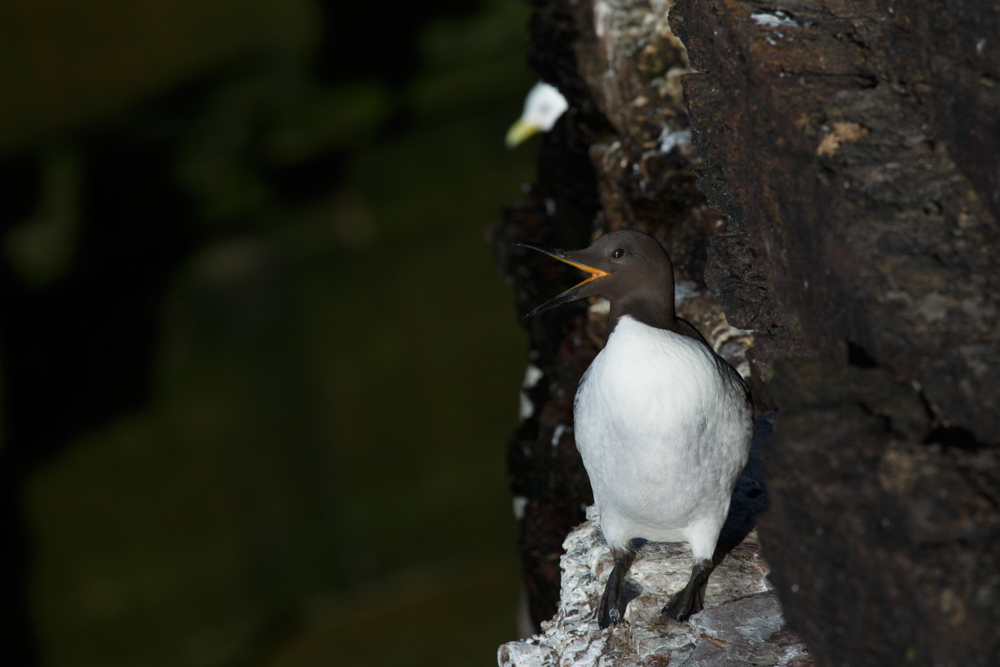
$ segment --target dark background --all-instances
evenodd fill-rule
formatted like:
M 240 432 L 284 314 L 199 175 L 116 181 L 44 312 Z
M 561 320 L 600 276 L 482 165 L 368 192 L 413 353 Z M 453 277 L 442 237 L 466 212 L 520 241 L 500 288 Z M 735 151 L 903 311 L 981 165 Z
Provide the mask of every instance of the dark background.
M 514 522 L 504 476 L 504 444 L 517 422 L 517 388 L 527 360 L 508 288 L 492 266 L 482 230 L 534 175 L 533 147 L 506 152 L 502 138 L 533 81 L 524 64 L 526 8 L 515 0 L 354 3 L 313 0 L 7 0 L 0 3 L 0 480 L 0 650 L 11 665 L 492 665 L 498 643 L 514 638 L 519 591 Z

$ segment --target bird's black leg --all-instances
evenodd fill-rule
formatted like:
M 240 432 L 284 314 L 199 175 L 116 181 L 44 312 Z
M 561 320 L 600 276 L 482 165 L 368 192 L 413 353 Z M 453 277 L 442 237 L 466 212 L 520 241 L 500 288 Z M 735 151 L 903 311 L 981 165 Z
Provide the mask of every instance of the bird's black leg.
M 704 609 L 704 599 L 709 577 L 716 565 L 711 561 L 705 560 L 694 565 L 690 579 L 685 588 L 673 595 L 661 613 L 661 620 L 672 619 L 681 622 L 685 621 L 692 615 Z
M 628 603 L 639 594 L 639 589 L 625 578 L 639 550 L 645 544 L 646 540 L 636 538 L 629 542 L 627 549 L 620 551 L 613 550 L 614 566 L 601 599 L 598 614 L 599 628 L 604 629 L 621 621 L 624 615 Z

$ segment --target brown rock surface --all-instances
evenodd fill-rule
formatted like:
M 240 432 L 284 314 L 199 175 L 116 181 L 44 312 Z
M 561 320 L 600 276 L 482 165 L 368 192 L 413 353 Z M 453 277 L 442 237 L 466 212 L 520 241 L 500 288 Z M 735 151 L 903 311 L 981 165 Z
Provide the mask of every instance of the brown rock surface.
M 772 509 L 761 523 L 761 537 L 791 627 L 805 637 L 819 665 L 991 665 L 1000 662 L 997 561 L 1000 406 L 1000 272 L 995 258 L 1000 236 L 1000 134 L 996 112 L 1000 105 L 1000 3 L 758 2 L 682 0 L 671 11 L 671 25 L 687 46 L 695 73 L 683 79 L 696 144 L 705 162 L 698 183 L 715 207 L 729 215 L 732 234 L 713 238 L 706 278 L 733 324 L 753 330 L 757 359 L 780 411 L 774 437 L 764 448 Z M 791 361 L 804 355 L 821 361 Z
M 969 428 L 982 442 L 1000 442 L 1000 383 L 1000 278 L 995 259 L 1000 240 L 998 178 L 1000 135 L 995 112 L 1000 106 L 1000 40 L 984 38 L 1000 31 L 1000 5 L 960 3 L 969 20 L 937 22 L 946 5 L 927 2 L 894 9 L 891 3 L 715 2 L 683 1 L 671 12 L 675 28 L 687 44 L 694 67 L 704 73 L 685 78 L 696 142 L 707 165 L 701 180 L 710 200 L 748 231 L 746 237 L 716 239 L 707 280 L 739 325 L 773 333 L 759 356 L 774 359 L 806 352 L 831 359 L 846 360 L 848 340 L 898 375 L 919 382 L 938 419 Z M 963 37 L 945 38 L 941 31 L 964 27 Z M 962 108 L 949 101 L 959 95 L 971 101 Z
M 926 444 L 920 439 L 927 414 L 917 393 L 881 369 L 862 369 L 823 362 L 779 362 L 772 390 L 782 410 L 774 438 L 765 445 L 769 469 L 778 472 L 767 479 L 772 509 L 759 521 L 762 538 L 790 626 L 805 637 L 819 665 L 949 665 L 997 665 L 1000 621 L 1000 492 L 1000 466 L 992 450 L 972 451 Z

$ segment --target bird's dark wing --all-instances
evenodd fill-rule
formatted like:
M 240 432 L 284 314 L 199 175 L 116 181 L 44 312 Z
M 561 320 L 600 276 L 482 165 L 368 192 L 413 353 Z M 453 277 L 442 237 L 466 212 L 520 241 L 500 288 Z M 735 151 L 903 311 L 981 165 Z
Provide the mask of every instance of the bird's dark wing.
M 710 350 L 712 350 L 711 346 L 694 325 L 687 321 L 681 318 L 676 318 L 677 328 L 676 326 L 675 332 L 693 339 L 703 344 Z

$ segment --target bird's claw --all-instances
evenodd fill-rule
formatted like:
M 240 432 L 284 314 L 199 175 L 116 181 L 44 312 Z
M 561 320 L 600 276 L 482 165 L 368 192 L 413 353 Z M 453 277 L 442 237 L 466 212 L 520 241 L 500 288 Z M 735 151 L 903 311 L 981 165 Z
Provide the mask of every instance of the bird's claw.
M 660 621 L 675 620 L 679 622 L 683 622 L 704 609 L 704 597 L 708 578 L 713 568 L 699 564 L 694 566 L 690 580 L 684 588 L 673 595 L 661 612 Z
M 607 589 L 602 597 L 599 609 L 598 618 L 599 628 L 604 629 L 621 622 L 624 618 L 625 611 L 629 602 L 639 595 L 639 589 L 634 585 L 623 578 L 619 583 L 617 589 L 610 594 Z
M 675 620 L 678 622 L 685 622 L 693 615 L 703 610 L 704 606 L 702 601 L 698 599 L 699 596 L 690 594 L 687 587 L 674 595 L 663 609 L 661 615 L 661 620 Z

